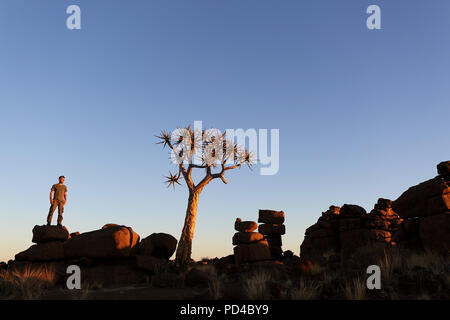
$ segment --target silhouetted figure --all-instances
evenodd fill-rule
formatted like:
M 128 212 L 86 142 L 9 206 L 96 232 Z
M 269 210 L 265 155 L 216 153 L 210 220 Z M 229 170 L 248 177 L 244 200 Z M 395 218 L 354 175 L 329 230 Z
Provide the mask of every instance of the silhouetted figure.
M 59 183 L 52 186 L 50 194 L 50 201 L 51 205 L 49 211 L 47 219 L 47 225 L 51 225 L 52 216 L 57 206 L 58 208 L 58 214 L 57 225 L 60 226 L 62 225 L 63 216 L 62 215 L 64 211 L 64 207 L 67 202 L 67 187 L 64 185 L 65 177 L 60 175 L 59 179 Z

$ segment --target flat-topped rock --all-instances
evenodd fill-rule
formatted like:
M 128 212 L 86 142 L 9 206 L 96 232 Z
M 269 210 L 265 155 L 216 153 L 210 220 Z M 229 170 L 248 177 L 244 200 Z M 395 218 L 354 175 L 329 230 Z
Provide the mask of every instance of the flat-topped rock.
M 70 236 L 69 232 L 65 226 L 58 226 L 36 225 L 32 231 L 33 235 L 32 242 L 37 243 L 37 244 L 55 241 L 64 241 L 69 240 Z
M 283 211 L 279 211 L 263 209 L 259 209 L 259 215 L 258 222 L 262 223 L 277 224 L 283 224 L 285 220 L 285 215 Z
M 259 225 L 258 230 L 261 234 L 268 235 L 273 234 L 284 235 L 286 231 L 285 225 L 283 224 L 266 224 L 268 223 Z

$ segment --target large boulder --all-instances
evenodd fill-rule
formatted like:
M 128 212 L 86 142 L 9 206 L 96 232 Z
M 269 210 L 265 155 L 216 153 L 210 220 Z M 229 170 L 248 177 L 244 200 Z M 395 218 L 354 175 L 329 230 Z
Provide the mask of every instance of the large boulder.
M 31 246 L 31 247 L 26 250 L 15 255 L 15 260 L 20 261 L 46 261 L 61 260 L 65 258 L 64 254 L 63 243 L 59 241 L 55 241 L 51 242 L 48 242 Z
M 137 250 L 137 245 L 139 242 L 139 235 L 134 232 L 131 227 L 120 225 L 106 225 L 105 227 L 99 230 L 83 233 L 64 242 L 64 253 L 66 258 L 84 257 L 93 258 L 109 258 L 129 256 L 135 254 Z
M 285 220 L 285 216 L 284 211 L 266 210 L 260 209 L 259 211 L 259 215 L 258 222 L 262 223 L 275 224 L 283 224 Z
M 33 235 L 32 242 L 37 243 L 37 244 L 55 241 L 65 241 L 70 238 L 70 234 L 65 226 L 58 226 L 36 225 L 32 231 Z
M 271 256 L 268 244 L 266 240 L 262 240 L 255 243 L 245 244 L 241 244 L 235 247 L 234 248 L 234 255 L 236 264 L 241 264 L 245 263 L 271 259 Z
M 450 211 L 450 184 L 438 176 L 432 179 L 428 180 L 410 188 L 406 191 L 396 200 L 392 204 L 393 210 L 403 218 L 422 217 L 445 212 Z
M 176 249 L 177 243 L 177 239 L 170 234 L 162 233 L 154 233 L 149 236 L 145 238 L 141 241 L 139 250 L 140 254 L 152 256 L 158 258 L 169 260 L 174 253 Z
M 252 221 L 243 221 L 239 218 L 237 218 L 235 222 L 235 230 L 241 232 L 252 232 L 256 230 L 258 226 L 256 222 Z

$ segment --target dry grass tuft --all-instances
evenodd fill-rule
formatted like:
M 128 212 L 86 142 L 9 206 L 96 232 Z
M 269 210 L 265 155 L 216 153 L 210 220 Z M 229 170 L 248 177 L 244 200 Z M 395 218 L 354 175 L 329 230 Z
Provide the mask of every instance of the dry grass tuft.
M 366 297 L 366 284 L 365 280 L 360 278 L 361 277 L 356 277 L 349 281 L 346 281 L 345 286 L 345 297 L 349 300 L 364 300 Z
M 268 289 L 268 282 L 273 281 L 273 275 L 271 272 L 264 270 L 260 270 L 249 274 L 248 278 L 244 279 L 244 285 L 246 293 L 248 298 L 252 300 L 267 300 L 271 298 L 270 293 Z
M 383 277 L 386 282 L 390 282 L 393 278 L 394 272 L 402 270 L 403 266 L 403 262 L 401 254 L 398 250 L 393 250 L 389 251 L 385 251 L 384 255 L 379 259 L 379 265 L 381 269 Z
M 27 266 L 22 270 L 4 271 L 0 273 L 0 293 L 10 299 L 31 300 L 39 298 L 42 294 L 43 290 L 51 288 L 55 282 L 55 271 L 53 267 L 45 265 L 38 268 L 34 268 Z
M 314 281 L 306 281 L 306 280 L 302 278 L 299 282 L 298 288 L 294 288 L 291 292 L 290 294 L 290 298 L 294 300 L 313 300 L 318 298 L 320 293 L 320 287 L 318 283 Z
M 208 284 L 209 293 L 212 299 L 214 300 L 218 300 L 223 298 L 224 294 L 224 283 L 226 278 L 227 277 L 223 274 L 219 276 L 216 270 L 214 268 L 214 271 L 210 273 L 210 280 Z

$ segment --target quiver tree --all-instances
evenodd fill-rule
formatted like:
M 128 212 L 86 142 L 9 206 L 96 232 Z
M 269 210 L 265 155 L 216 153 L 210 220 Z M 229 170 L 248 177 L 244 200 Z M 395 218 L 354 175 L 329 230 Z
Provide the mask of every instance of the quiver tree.
M 178 244 L 175 263 L 177 267 L 184 267 L 190 262 L 191 258 L 192 243 L 194 234 L 198 202 L 199 196 L 204 187 L 211 181 L 215 179 L 221 179 L 223 183 L 228 184 L 224 174 L 229 170 L 240 168 L 243 164 L 247 164 L 250 168 L 253 163 L 253 155 L 249 153 L 247 149 L 234 143 L 232 140 L 227 140 L 226 135 L 217 130 L 201 130 L 195 131 L 190 126 L 183 128 L 179 128 L 170 134 L 163 130 L 158 138 L 163 147 L 169 146 L 172 160 L 177 166 L 178 172 L 174 174 L 169 171 L 166 182 L 169 187 L 177 184 L 181 185 L 179 180 L 184 179 L 185 183 L 188 188 L 189 194 L 184 225 L 182 231 Z M 192 173 L 193 169 L 199 169 L 204 170 L 205 175 L 197 184 L 193 182 Z

